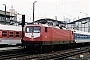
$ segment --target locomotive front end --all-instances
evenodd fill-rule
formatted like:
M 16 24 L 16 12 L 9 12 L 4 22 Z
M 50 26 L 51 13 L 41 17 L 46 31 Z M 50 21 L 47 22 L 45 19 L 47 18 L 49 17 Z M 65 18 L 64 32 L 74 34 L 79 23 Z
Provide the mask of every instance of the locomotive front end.
M 37 46 L 41 45 L 40 44 L 40 39 L 41 41 L 40 34 L 40 30 L 41 30 L 40 26 L 33 25 L 29 26 L 31 25 L 27 26 L 26 26 L 24 30 L 24 34 L 23 43 L 24 46 L 34 46 L 32 47 Z

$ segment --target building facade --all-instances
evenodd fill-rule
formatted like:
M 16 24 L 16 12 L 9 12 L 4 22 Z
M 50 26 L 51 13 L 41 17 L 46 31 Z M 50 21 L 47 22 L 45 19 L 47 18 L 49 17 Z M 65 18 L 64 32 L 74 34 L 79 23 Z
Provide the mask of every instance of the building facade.
M 66 27 L 67 25 L 67 29 L 73 29 L 82 31 L 86 32 L 90 32 L 90 17 L 85 17 L 87 18 L 83 18 L 70 23 L 67 23 Z
M 0 10 L 0 24 L 4 24 L 5 22 L 4 23 L 5 19 L 5 11 Z M 16 16 L 12 16 L 9 14 L 11 13 L 6 11 L 6 24 L 9 25 L 10 23 L 10 19 L 11 17 L 15 17 Z

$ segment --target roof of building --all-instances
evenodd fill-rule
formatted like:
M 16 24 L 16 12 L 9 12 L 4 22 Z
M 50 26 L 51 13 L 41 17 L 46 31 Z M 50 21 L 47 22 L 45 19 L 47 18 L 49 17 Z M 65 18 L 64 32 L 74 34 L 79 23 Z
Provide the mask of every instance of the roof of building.
M 36 21 L 34 21 L 34 23 L 42 23 L 53 22 L 53 23 L 56 22 L 60 24 L 65 24 L 65 22 L 64 21 L 60 21 L 48 18 L 44 18 L 46 19 L 40 19 Z M 33 22 L 32 22 L 32 23 L 33 23 Z
M 90 17 L 84 17 L 86 18 L 82 18 L 73 22 L 67 23 L 70 24 L 75 24 L 75 22 L 79 22 L 84 21 L 87 19 L 89 19 L 90 21 Z
M 10 17 L 14 17 L 16 16 L 11 16 L 10 13 L 11 12 L 6 11 L 6 16 L 7 17 L 11 18 Z M 3 16 L 4 18 L 5 14 L 4 11 L 5 13 L 5 11 L 0 10 L 0 16 Z

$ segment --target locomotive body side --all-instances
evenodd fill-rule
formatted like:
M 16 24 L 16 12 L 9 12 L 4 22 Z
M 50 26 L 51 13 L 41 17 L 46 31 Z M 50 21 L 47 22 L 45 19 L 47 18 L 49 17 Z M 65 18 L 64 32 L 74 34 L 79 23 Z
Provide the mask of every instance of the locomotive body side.
M 57 42 L 59 44 L 67 44 L 75 42 L 73 40 L 73 35 L 72 31 L 68 30 L 61 29 L 53 28 L 52 32 L 53 34 L 53 38 L 52 38 L 54 42 Z
M 57 28 L 47 27 L 43 27 L 44 30 L 41 31 L 44 32 L 40 34 L 43 36 L 42 41 L 43 41 L 43 45 L 50 45 L 63 44 L 69 44 L 74 42 L 73 35 L 72 31 L 68 30 L 65 30 Z M 47 32 L 44 31 L 47 29 Z

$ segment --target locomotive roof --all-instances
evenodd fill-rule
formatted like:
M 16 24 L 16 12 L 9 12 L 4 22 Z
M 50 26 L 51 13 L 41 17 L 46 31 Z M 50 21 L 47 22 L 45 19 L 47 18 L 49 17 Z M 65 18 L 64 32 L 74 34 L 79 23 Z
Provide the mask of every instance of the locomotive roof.
M 30 24 L 28 25 L 27 25 L 24 27 L 29 26 L 40 26 L 49 27 L 61 29 L 57 26 L 53 27 L 55 26 L 49 26 L 46 24 Z M 63 30 L 68 30 L 66 28 L 62 27 Z
M 25 26 L 44 26 L 48 27 L 48 25 L 44 24 L 30 24 Z

